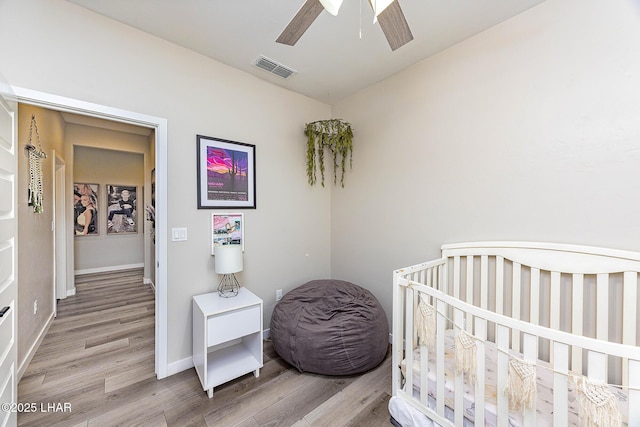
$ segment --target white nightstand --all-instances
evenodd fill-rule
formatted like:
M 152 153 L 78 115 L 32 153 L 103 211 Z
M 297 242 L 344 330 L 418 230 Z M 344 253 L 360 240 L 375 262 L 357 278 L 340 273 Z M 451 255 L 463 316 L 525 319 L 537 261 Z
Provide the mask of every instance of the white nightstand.
M 217 292 L 195 296 L 193 298 L 193 362 L 204 390 L 212 397 L 214 387 L 251 372 L 257 377 L 263 364 L 262 320 L 263 301 L 245 288 L 240 288 L 237 296 L 228 298 L 220 297 Z

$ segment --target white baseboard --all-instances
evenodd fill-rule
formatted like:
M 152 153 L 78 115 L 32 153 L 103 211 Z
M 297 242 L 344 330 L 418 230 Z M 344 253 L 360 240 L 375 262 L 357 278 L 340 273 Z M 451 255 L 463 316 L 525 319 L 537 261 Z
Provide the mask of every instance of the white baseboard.
M 187 357 L 189 358 L 182 359 L 178 361 L 168 364 L 167 369 L 167 377 L 189 369 L 194 367 L 193 361 L 192 357 Z
M 67 295 L 67 297 L 72 296 L 74 296 L 76 293 L 76 289 L 75 287 L 71 289 L 67 289 L 66 293 Z
M 75 270 L 74 273 L 76 275 L 87 274 L 107 272 L 114 271 L 131 269 L 138 268 L 144 268 L 144 263 L 140 263 L 136 264 L 133 264 L 103 267 L 79 270 Z
M 155 295 L 156 292 L 156 288 L 155 285 L 151 279 L 146 277 L 144 277 L 143 280 L 143 284 L 147 285 L 151 285 L 150 286 L 153 291 Z
M 33 358 L 35 354 L 46 334 L 51 325 L 54 318 L 54 313 L 52 312 L 39 334 L 35 341 L 33 342 L 25 356 L 24 360 L 20 363 L 17 374 L 18 383 L 26 371 L 26 369 Z
M 263 340 L 268 340 L 270 337 L 270 328 L 263 330 Z

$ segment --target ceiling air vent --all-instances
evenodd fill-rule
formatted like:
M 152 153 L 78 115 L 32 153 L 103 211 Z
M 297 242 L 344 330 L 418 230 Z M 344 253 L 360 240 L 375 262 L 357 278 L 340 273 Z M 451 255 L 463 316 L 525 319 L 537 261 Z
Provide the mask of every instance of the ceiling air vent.
M 283 78 L 287 78 L 296 72 L 295 71 L 285 66 L 263 56 L 259 56 L 254 63 L 257 67 Z

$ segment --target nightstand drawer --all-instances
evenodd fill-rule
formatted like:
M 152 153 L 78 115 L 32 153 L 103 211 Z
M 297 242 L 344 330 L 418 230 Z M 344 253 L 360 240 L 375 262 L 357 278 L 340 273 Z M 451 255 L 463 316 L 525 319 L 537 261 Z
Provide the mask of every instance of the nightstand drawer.
M 256 305 L 223 313 L 215 316 L 209 317 L 207 321 L 207 346 L 212 346 L 248 335 L 260 331 L 261 317 L 260 305 Z

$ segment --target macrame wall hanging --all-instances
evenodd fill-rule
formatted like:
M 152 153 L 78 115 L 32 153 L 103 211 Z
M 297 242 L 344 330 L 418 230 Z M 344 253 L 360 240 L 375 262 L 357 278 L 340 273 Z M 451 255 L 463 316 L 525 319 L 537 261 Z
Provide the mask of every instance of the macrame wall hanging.
M 531 362 L 516 358 L 509 360 L 509 369 L 507 381 L 504 392 L 509 398 L 509 405 L 511 410 L 518 411 L 524 408 L 532 408 L 536 398 L 536 364 Z
M 475 384 L 477 377 L 477 364 L 476 339 L 470 334 L 461 328 L 456 336 L 455 349 L 456 369 L 458 373 L 463 373 L 467 375 L 471 384 Z
M 26 146 L 29 159 L 29 174 L 28 197 L 28 202 L 29 206 L 33 206 L 35 213 L 39 214 L 43 212 L 43 196 L 42 173 L 42 160 L 47 157 L 41 146 L 35 115 L 33 114 L 31 119 L 29 135 L 29 142 Z M 33 136 L 34 130 L 37 145 L 34 145 Z
M 607 384 L 594 382 L 585 377 L 580 377 L 573 379 L 578 387 L 579 414 L 584 426 L 587 427 L 613 426 L 618 427 L 622 425 L 621 418 L 616 397 L 611 391 Z
M 416 308 L 416 327 L 420 345 L 423 346 L 433 347 L 435 342 L 436 328 L 436 318 L 435 316 L 436 312 L 435 308 L 425 301 L 424 301 L 422 296 L 419 296 L 419 303 Z

